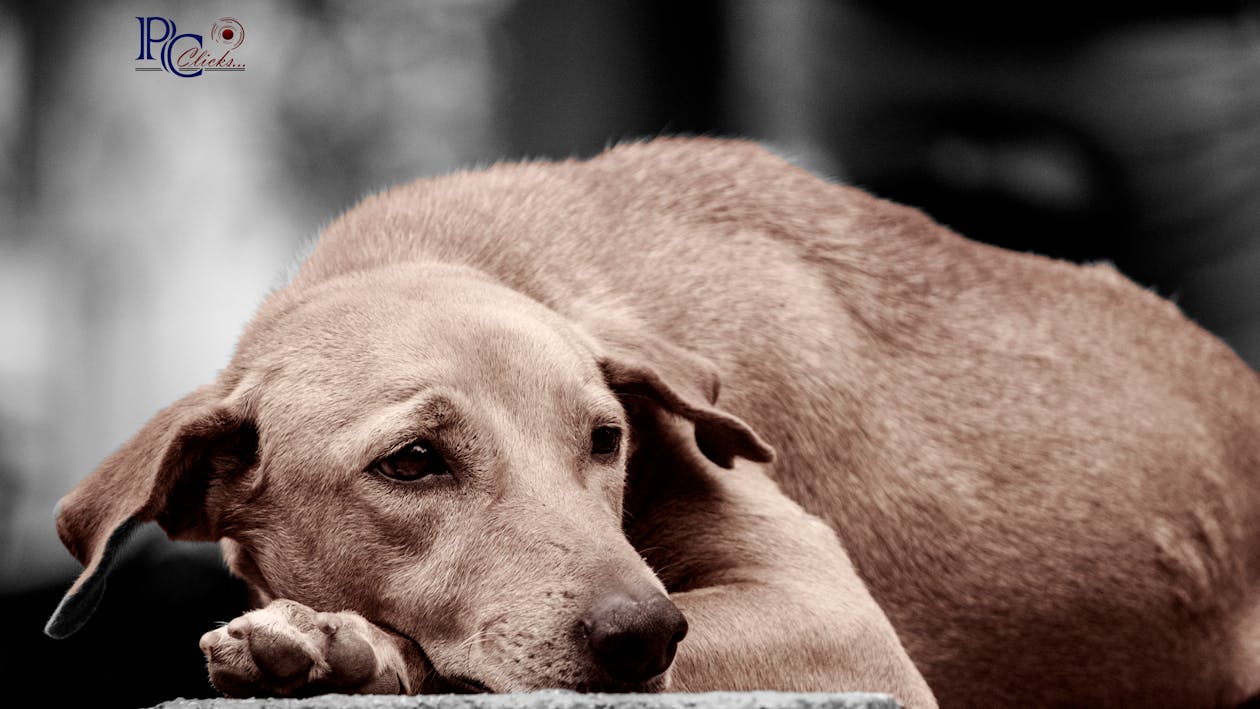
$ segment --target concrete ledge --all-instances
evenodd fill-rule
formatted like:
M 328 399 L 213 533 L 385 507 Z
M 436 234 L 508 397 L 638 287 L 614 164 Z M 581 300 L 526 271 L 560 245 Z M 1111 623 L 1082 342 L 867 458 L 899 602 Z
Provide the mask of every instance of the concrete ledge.
M 868 693 L 824 693 L 734 692 L 655 694 L 589 694 L 555 690 L 531 693 L 503 694 L 390 696 L 326 695 L 304 699 L 191 700 L 179 699 L 160 704 L 154 709 L 515 709 L 658 709 L 899 709 L 899 703 L 888 695 Z

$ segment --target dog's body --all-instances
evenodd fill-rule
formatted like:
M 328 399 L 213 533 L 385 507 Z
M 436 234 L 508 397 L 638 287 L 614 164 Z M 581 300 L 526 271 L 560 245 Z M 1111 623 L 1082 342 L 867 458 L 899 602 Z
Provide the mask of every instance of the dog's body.
M 913 706 L 933 704 L 923 678 L 943 705 L 1230 705 L 1260 691 L 1260 489 L 1260 380 L 1233 353 L 1161 300 L 1104 267 L 1079 267 L 964 241 L 916 212 L 811 177 L 750 143 L 669 140 L 618 147 L 589 162 L 508 165 L 419 182 L 370 198 L 332 224 L 291 284 L 265 302 L 221 379 L 168 410 L 65 500 L 62 536 L 93 574 L 106 565 L 110 534 L 129 518 L 158 519 L 174 537 L 224 538 L 228 559 L 265 602 L 284 597 L 321 611 L 356 610 L 347 618 L 294 621 L 316 646 L 340 623 L 353 623 L 377 659 L 340 689 L 421 691 L 431 665 L 448 679 L 497 690 L 529 687 L 522 676 L 578 688 L 601 685 L 565 639 L 574 616 L 601 603 L 595 588 L 620 584 L 645 608 L 661 583 L 691 625 L 670 676 L 623 687 L 865 689 L 894 692 Z M 395 430 L 396 410 L 435 380 L 458 408 L 473 401 L 484 426 L 456 425 L 481 457 L 466 480 L 515 480 L 476 505 L 442 487 L 444 513 L 401 505 L 396 489 L 326 470 L 359 470 L 389 451 L 366 442 Z M 614 473 L 513 477 L 521 459 L 540 470 L 568 470 L 560 418 L 576 394 L 555 395 L 570 372 L 577 382 L 602 379 L 628 410 L 604 416 L 633 432 L 626 493 Z M 249 623 L 235 623 L 203 642 L 214 670 L 249 663 Z M 656 572 L 650 581 L 617 526 L 624 498 L 627 537 Z M 123 504 L 94 502 L 111 486 Z M 461 353 L 444 365 L 434 352 Z

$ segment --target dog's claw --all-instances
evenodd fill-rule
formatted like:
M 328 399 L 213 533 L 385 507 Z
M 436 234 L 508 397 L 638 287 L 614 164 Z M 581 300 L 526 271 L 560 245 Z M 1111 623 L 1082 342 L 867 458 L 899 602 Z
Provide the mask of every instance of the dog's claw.
M 233 638 L 240 640 L 245 638 L 249 633 L 252 626 L 251 622 L 245 615 L 235 619 L 227 625 L 227 634 Z
M 220 635 L 217 631 L 209 631 L 200 637 L 199 646 L 203 654 L 209 657 L 215 646 L 217 646 Z
M 292 601 L 282 600 L 240 617 L 225 626 L 204 634 L 198 644 L 206 657 L 211 681 L 218 690 L 230 697 L 305 696 L 322 693 L 392 693 L 402 689 L 399 678 L 405 675 L 401 657 L 389 644 L 380 642 L 380 631 L 352 612 L 320 613 Z
M 316 617 L 315 622 L 322 632 L 329 635 L 336 633 L 341 624 L 335 614 L 325 613 L 319 613 Z

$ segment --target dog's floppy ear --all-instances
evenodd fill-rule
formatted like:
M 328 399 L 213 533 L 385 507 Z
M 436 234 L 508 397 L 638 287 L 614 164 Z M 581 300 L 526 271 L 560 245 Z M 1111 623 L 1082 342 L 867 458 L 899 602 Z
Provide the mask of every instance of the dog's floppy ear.
M 708 459 L 725 468 L 731 468 L 736 456 L 756 462 L 768 463 L 774 460 L 774 450 L 743 420 L 715 406 L 720 389 L 720 380 L 717 370 L 709 360 L 640 329 L 633 335 L 605 330 L 596 335 L 602 345 L 598 363 L 610 388 L 631 405 L 637 400 L 648 400 L 693 423 L 697 447 Z
M 220 405 L 208 386 L 189 395 L 156 414 L 142 429 L 59 502 L 56 527 L 62 542 L 85 567 L 46 625 L 45 632 L 53 638 L 63 638 L 77 631 L 88 619 L 101 599 L 109 569 L 126 539 L 142 522 L 157 521 L 172 539 L 217 540 L 217 515 L 205 504 L 212 480 L 252 467 L 256 456 L 257 436 L 255 428 Z

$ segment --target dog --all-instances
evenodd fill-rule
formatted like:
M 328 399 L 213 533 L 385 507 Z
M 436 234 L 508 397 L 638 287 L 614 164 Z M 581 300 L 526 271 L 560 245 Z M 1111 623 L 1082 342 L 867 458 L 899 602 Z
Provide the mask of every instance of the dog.
M 119 544 L 139 523 L 157 521 L 173 539 L 220 540 L 229 568 L 252 588 L 258 608 L 201 638 L 212 682 L 228 696 L 531 690 L 548 686 L 592 691 L 861 690 L 889 692 L 909 706 L 1233 706 L 1260 692 L 1260 381 L 1254 371 L 1170 304 L 1103 265 L 1080 266 L 969 242 L 916 211 L 816 177 L 751 142 L 680 138 L 619 145 L 588 161 L 528 162 L 426 179 L 370 197 L 331 224 L 290 283 L 266 298 L 219 378 L 166 408 L 61 501 L 57 531 L 85 569 L 47 626 L 60 637 L 87 621 Z

